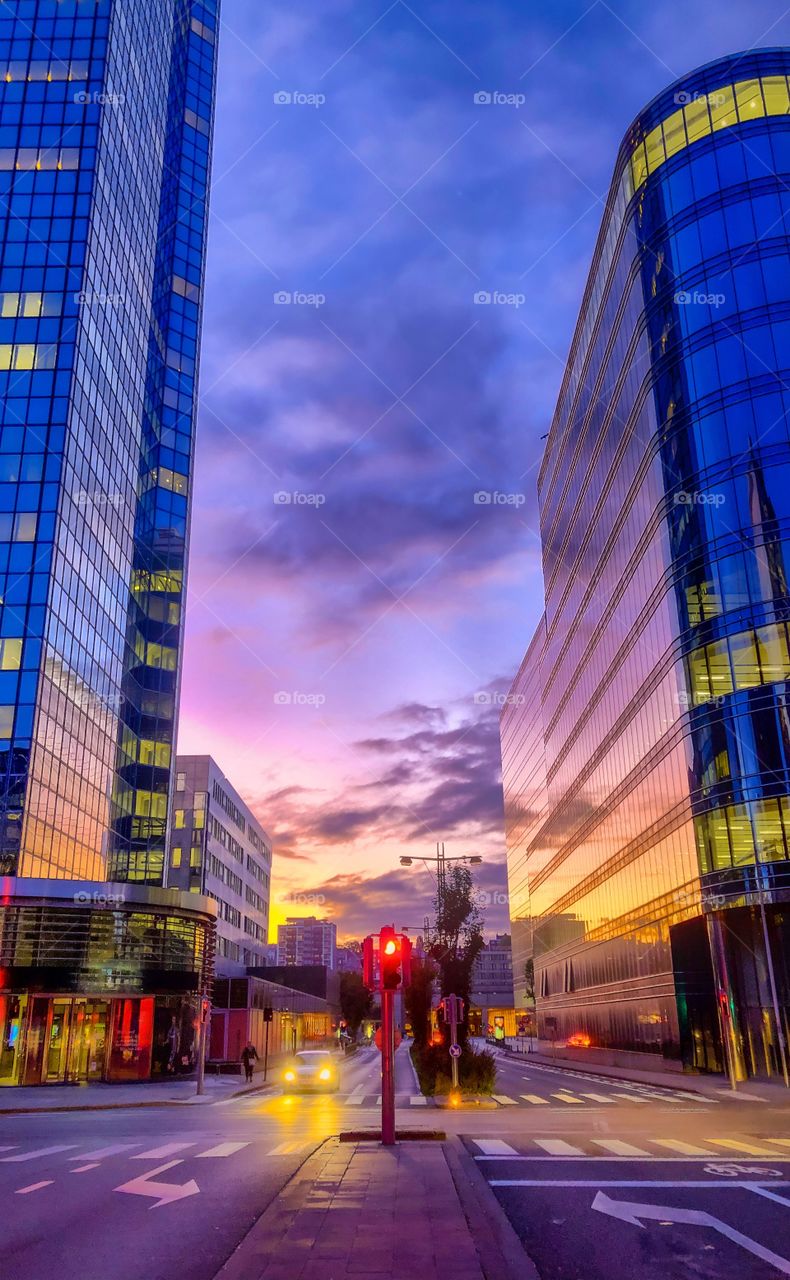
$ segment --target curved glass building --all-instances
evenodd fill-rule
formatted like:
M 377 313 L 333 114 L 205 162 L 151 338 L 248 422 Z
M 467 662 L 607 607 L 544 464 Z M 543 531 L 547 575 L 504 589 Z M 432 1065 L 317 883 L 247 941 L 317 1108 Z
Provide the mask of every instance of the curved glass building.
M 601 1048 L 651 1052 L 699 1068 L 761 1075 L 783 1071 L 790 999 L 790 83 L 790 50 L 765 48 L 718 60 L 684 77 L 655 98 L 634 121 L 622 143 L 539 479 L 546 612 L 504 709 L 502 732 L 515 969 L 533 958 L 539 1025 L 549 1039 L 585 1033 Z

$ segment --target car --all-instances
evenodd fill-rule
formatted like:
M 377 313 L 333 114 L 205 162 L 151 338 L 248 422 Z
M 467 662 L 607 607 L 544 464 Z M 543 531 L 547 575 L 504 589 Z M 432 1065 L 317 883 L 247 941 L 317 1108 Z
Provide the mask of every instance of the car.
M 339 1078 L 332 1054 L 325 1050 L 304 1050 L 297 1053 L 283 1072 L 283 1082 L 287 1091 L 312 1091 L 335 1092 L 339 1087 Z

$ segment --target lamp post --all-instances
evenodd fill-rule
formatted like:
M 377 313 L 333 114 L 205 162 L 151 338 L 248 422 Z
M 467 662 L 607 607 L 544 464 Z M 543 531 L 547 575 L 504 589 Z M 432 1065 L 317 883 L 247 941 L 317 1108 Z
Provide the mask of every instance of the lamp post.
M 432 864 L 436 867 L 437 889 L 437 900 L 439 907 L 439 916 L 443 911 L 446 895 L 446 884 L 447 864 L 451 862 L 459 862 L 472 866 L 482 864 L 483 858 L 479 855 L 455 855 L 448 857 L 445 852 L 444 842 L 437 842 L 437 853 L 435 857 L 429 857 L 421 856 L 416 858 L 409 856 L 400 856 L 400 863 L 401 867 L 410 867 L 416 862 L 422 862 L 428 869 Z

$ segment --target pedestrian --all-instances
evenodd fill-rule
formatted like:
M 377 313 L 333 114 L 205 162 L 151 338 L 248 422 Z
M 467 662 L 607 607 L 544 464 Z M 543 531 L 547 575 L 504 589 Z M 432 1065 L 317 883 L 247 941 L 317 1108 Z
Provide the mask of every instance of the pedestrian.
M 258 1059 L 258 1054 L 252 1042 L 249 1040 L 241 1055 L 241 1059 L 244 1067 L 246 1082 L 252 1082 L 253 1076 L 253 1062 Z

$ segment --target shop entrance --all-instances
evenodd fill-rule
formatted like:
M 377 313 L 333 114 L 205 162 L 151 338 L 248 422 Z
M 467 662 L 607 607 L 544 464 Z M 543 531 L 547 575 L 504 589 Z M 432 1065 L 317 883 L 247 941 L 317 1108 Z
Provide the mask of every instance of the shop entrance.
M 34 996 L 30 999 L 21 1084 L 28 1085 L 54 1083 L 77 1083 L 104 1079 L 110 1005 L 108 1001 L 63 997 Z

